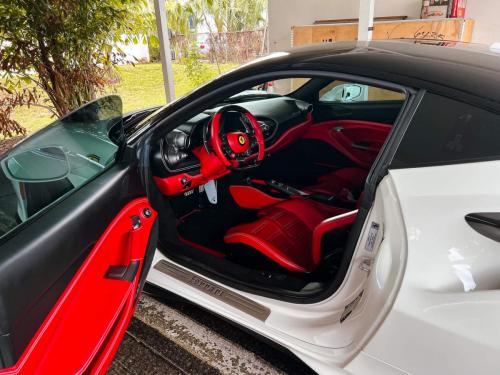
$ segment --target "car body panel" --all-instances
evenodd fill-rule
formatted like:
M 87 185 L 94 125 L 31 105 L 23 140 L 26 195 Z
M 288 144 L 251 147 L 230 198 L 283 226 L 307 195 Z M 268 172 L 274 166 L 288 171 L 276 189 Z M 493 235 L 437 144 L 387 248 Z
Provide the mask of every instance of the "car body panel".
M 465 216 L 475 212 L 500 212 L 499 183 L 500 161 L 430 167 L 391 170 L 390 175 L 393 180 L 401 206 L 408 240 L 408 264 L 401 287 L 393 308 L 377 333 L 364 350 L 369 355 L 411 373 L 420 374 L 469 373 L 498 374 L 500 344 L 498 338 L 500 334 L 500 255 L 498 243 L 478 233 L 466 223 Z

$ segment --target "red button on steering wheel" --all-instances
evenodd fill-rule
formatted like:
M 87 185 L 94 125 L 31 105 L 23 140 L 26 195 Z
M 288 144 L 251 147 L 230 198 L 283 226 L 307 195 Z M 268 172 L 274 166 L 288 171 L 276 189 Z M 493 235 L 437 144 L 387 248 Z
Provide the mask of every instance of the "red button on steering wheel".
M 219 109 L 212 119 L 210 129 L 210 138 L 209 143 L 213 151 L 218 158 L 227 168 L 235 170 L 241 170 L 256 167 L 264 160 L 265 150 L 264 137 L 260 125 L 256 119 L 249 111 L 242 107 L 235 105 L 229 105 Z M 224 115 L 228 112 L 236 112 L 240 113 L 240 121 L 244 128 L 244 131 L 235 131 L 225 132 Z

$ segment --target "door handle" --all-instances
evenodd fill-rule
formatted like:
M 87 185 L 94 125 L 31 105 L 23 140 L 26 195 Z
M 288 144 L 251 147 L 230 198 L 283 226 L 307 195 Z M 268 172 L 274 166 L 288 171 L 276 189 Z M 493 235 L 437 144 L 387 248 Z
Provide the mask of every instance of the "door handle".
M 354 142 L 352 143 L 351 144 L 352 148 L 354 148 L 360 150 L 367 151 L 372 150 L 371 143 L 367 142 Z
M 140 261 L 136 260 L 130 262 L 128 266 L 120 265 L 114 265 L 109 267 L 105 275 L 105 279 L 123 280 L 124 281 L 133 282 L 137 273 L 139 269 Z
M 465 216 L 466 221 L 475 231 L 488 238 L 497 242 L 500 242 L 500 213 L 496 212 L 490 213 L 472 213 Z

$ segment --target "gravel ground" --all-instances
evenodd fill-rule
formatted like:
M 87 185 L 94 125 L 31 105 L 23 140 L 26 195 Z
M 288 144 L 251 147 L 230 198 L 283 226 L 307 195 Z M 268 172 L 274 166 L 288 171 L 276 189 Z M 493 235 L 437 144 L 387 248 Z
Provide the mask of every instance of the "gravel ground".
M 126 335 L 109 370 L 109 374 L 224 374 L 297 374 L 306 375 L 315 373 L 289 353 L 283 352 L 257 339 L 251 335 L 220 318 L 171 294 L 149 287 L 146 292 L 153 292 L 154 296 L 145 294 L 141 296 L 134 318 L 131 322 Z

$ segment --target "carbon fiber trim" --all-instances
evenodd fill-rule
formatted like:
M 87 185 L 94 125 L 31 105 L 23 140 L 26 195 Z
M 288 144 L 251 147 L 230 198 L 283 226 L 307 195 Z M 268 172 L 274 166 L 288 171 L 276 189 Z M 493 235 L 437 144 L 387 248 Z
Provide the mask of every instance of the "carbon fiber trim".
M 161 260 L 154 265 L 155 269 L 161 272 L 193 287 L 251 316 L 264 322 L 270 314 L 270 309 L 255 302 L 223 287 L 219 286 L 204 278 L 176 265 L 163 260 Z

